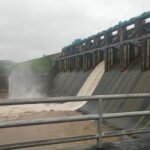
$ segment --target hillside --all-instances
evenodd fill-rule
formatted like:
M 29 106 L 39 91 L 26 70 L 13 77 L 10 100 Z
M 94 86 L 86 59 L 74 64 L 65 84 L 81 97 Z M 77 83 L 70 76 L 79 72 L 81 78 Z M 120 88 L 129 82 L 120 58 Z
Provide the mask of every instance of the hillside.
M 43 57 L 39 58 L 31 60 L 24 62 L 16 64 L 20 66 L 18 67 L 25 68 L 30 68 L 30 70 L 31 70 L 35 73 L 44 74 L 48 73 L 50 69 L 52 64 L 52 60 L 50 59 L 45 58 L 47 57 Z
M 16 64 L 14 62 L 7 60 L 0 60 L 0 74 L 9 74 L 13 65 Z
M 41 74 L 47 74 L 49 72 L 52 65 L 52 63 L 58 56 L 59 58 L 59 53 L 56 54 L 45 56 L 38 58 L 26 61 L 20 63 L 16 63 L 12 61 L 6 60 L 0 60 L 0 74 L 9 74 L 14 67 L 18 66 L 22 68 L 27 68 L 27 67 L 31 69 L 34 73 Z

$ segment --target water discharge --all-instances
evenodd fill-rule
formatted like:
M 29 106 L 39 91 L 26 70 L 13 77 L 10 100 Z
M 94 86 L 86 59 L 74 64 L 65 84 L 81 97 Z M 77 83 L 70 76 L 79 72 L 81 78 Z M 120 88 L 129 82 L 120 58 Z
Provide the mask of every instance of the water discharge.
M 44 96 L 42 92 L 43 86 L 44 86 L 44 82 L 41 81 L 42 77 L 43 76 L 39 75 L 38 76 L 34 73 L 29 65 L 24 66 L 26 67 L 21 67 L 19 66 L 15 67 L 15 68 L 11 73 L 10 77 L 9 78 L 9 97 L 10 99 L 17 98 L 37 98 L 42 97 Z
M 20 69 L 20 68 L 12 72 L 12 73 L 9 80 L 9 97 L 10 99 L 17 98 L 34 98 L 45 97 L 45 95 L 41 92 L 43 87 L 43 83 L 35 76 L 30 68 Z M 14 106 L 2 107 L 0 110 L 0 116 L 13 116 L 17 117 L 21 115 L 22 114 L 29 112 L 38 112 L 54 110 L 55 111 L 69 111 L 76 110 L 83 106 L 86 102 L 86 101 L 82 102 L 69 102 L 61 104 L 44 104 L 28 105 Z M 104 73 L 104 62 L 100 62 L 91 73 L 82 86 L 77 95 L 78 96 L 88 96 L 92 95 L 93 92 L 97 86 L 102 77 Z
M 88 96 L 92 95 L 92 94 L 97 86 L 99 82 L 103 76 L 104 72 L 104 61 L 100 63 L 94 68 L 94 69 L 86 80 L 81 88 L 78 93 L 77 96 Z M 82 101 L 84 102 L 71 102 L 65 103 L 60 106 L 54 107 L 54 110 L 68 110 L 73 111 L 78 109 L 82 107 L 86 102 L 87 101 Z
M 45 95 L 43 91 L 46 77 L 43 75 L 36 75 L 29 65 L 27 65 L 23 67 L 18 65 L 19 66 L 15 66 L 15 69 L 13 69 L 9 77 L 9 96 L 8 94 L 9 99 L 13 99 L 30 98 L 36 98 L 45 97 Z M 41 104 L 37 105 L 27 105 L 9 106 L 4 106 L 0 108 L 0 116 L 3 117 L 8 117 L 6 116 L 12 117 L 10 116 L 16 117 L 20 115 L 21 114 L 28 112 L 40 112 L 46 110 L 47 112 L 46 105 L 44 104 Z

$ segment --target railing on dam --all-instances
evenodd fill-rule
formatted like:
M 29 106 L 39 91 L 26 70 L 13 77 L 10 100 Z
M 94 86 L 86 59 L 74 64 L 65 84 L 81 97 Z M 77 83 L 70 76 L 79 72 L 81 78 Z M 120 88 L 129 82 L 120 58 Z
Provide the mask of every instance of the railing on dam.
M 104 113 L 103 110 L 103 101 L 108 101 L 112 100 L 116 101 L 121 99 L 132 100 L 136 99 L 137 100 L 141 98 L 145 98 L 145 100 L 150 100 L 150 94 L 129 94 L 107 95 L 85 96 L 80 96 L 58 97 L 39 98 L 25 99 L 10 99 L 6 100 L 2 99 L 0 101 L 0 106 L 17 105 L 31 104 L 50 103 L 60 103 L 69 102 L 90 101 L 97 101 L 98 103 L 98 112 L 97 114 L 93 114 L 74 116 L 56 117 L 27 120 L 9 121 L 1 121 L 0 124 L 0 128 L 9 128 L 13 127 L 32 126 L 37 125 L 52 124 L 57 123 L 72 122 L 81 121 L 92 120 L 96 120 L 97 122 L 97 133 L 94 135 L 88 135 L 69 137 L 60 138 L 54 139 L 50 139 L 35 141 L 31 141 L 19 143 L 0 145 L 0 150 L 6 150 L 23 148 L 40 146 L 56 144 L 73 142 L 89 140 L 97 140 L 97 147 L 101 148 L 102 146 L 102 138 L 112 137 L 126 135 L 137 134 L 146 133 L 150 132 L 150 128 L 144 128 L 125 130 L 109 132 L 103 132 L 102 128 L 102 124 L 104 120 L 109 119 L 127 117 L 146 116 L 150 115 L 150 110 L 140 111 L 127 112 L 113 113 Z

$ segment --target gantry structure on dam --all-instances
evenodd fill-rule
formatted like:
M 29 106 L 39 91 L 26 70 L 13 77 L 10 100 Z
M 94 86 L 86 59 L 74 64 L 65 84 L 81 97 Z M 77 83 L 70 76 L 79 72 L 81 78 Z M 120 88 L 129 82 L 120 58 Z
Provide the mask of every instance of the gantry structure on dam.
M 70 71 L 77 70 L 75 71 L 82 70 L 86 71 L 88 70 L 95 67 L 97 64 L 103 60 L 105 61 L 105 71 L 108 71 L 112 65 L 118 62 L 120 66 L 121 71 L 125 70 L 128 65 L 136 58 L 139 57 L 139 61 L 141 62 L 141 71 L 145 71 L 150 68 L 150 12 L 147 12 L 137 17 L 133 18 L 132 17 L 129 21 L 120 22 L 116 25 L 113 27 L 82 40 L 80 39 L 74 41 L 71 45 L 67 46 L 62 49 L 62 54 L 56 61 L 59 69 L 57 70 L 62 71 Z

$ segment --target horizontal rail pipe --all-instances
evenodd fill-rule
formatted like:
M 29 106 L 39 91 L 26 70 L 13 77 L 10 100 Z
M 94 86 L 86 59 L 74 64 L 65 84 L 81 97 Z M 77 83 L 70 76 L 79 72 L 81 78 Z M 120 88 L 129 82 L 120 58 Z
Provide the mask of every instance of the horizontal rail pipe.
M 47 118 L 43 118 L 37 119 L 27 120 L 11 121 L 6 121 L 0 122 L 0 128 L 5 128 L 20 127 L 26 126 L 41 125 L 47 124 L 60 123 L 69 122 L 82 121 L 91 120 L 95 120 L 99 118 L 99 116 L 95 114 L 91 115 L 90 115 L 74 116 L 61 117 Z
M 118 118 L 129 117 L 145 116 L 149 116 L 150 114 L 150 110 L 148 111 L 141 111 L 127 112 L 117 113 L 113 113 L 103 114 L 103 118 L 106 119 Z
M 6 150 L 15 149 L 24 148 L 33 147 L 42 146 L 56 144 L 67 143 L 71 142 L 75 142 L 89 140 L 94 140 L 98 138 L 98 136 L 96 135 L 87 135 L 83 136 L 72 137 L 62 138 L 54 139 L 44 140 L 34 141 L 19 143 L 4 145 L 0 145 L 0 150 Z
M 122 94 L 106 95 L 102 95 L 86 96 L 75 96 L 59 97 L 54 97 L 38 98 L 34 98 L 18 99 L 0 99 L 0 106 L 11 105 L 16 105 L 33 104 L 50 103 L 57 103 L 70 102 L 87 101 L 91 101 L 95 100 L 97 101 L 98 99 L 109 100 L 113 100 L 126 99 L 143 98 L 150 98 L 150 94 L 149 93 L 145 93 L 143 94 Z
M 8 121 L 6 121 L 0 122 L 0 128 L 7 128 L 16 127 L 27 126 L 40 125 L 58 123 L 71 122 L 80 121 L 93 120 L 97 120 L 101 118 L 105 119 L 119 118 L 126 117 L 146 116 L 150 115 L 150 110 L 146 110 L 148 111 L 140 111 L 128 112 L 114 113 L 100 114 L 102 115 L 97 114 L 73 116 L 67 116 L 48 118 L 44 118 L 28 120 Z M 150 100 L 150 94 L 148 93 L 145 93 L 141 94 L 126 94 L 106 95 L 85 96 L 81 96 L 57 97 L 37 98 L 23 99 L 7 99 L 9 100 L 4 99 L 0 99 L 0 106 L 16 105 L 31 104 L 52 103 L 74 102 L 83 101 L 99 101 L 100 98 L 103 103 L 103 100 L 110 100 L 131 99 L 141 99 L 145 98 L 146 100 Z M 47 140 L 34 141 L 19 143 L 14 144 L 0 145 L 0 150 L 16 149 L 20 148 L 24 148 L 31 147 L 48 145 L 55 144 L 65 143 L 79 141 L 90 140 L 95 139 L 99 140 L 100 137 L 109 137 L 127 135 L 135 134 L 148 133 L 150 132 L 150 128 L 146 128 L 148 129 L 124 130 L 116 132 L 109 132 L 101 134 L 103 132 L 97 133 L 97 135 L 72 137 Z
M 133 129 L 127 130 L 123 130 L 111 132 L 104 132 L 102 136 L 103 138 L 112 137 L 118 136 L 129 135 L 137 134 L 150 133 L 150 128 L 141 128 L 137 129 Z
M 99 119 L 99 115 L 97 114 L 92 114 L 90 115 L 71 116 L 67 116 L 48 118 L 44 118 L 28 120 L 11 121 L 6 121 L 0 122 L 0 128 L 5 128 L 20 127 L 27 126 L 40 125 L 47 124 L 60 123 L 69 122 L 82 121 L 93 120 L 97 120 Z M 102 117 L 104 119 L 119 118 L 126 117 L 130 117 L 143 116 L 150 115 L 150 111 L 141 111 L 137 112 L 131 112 L 115 113 L 103 114 Z

